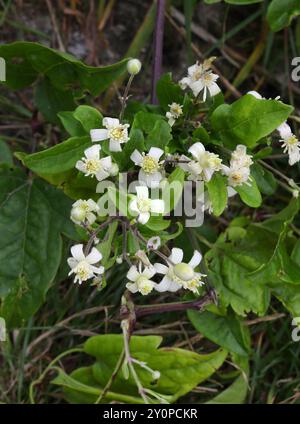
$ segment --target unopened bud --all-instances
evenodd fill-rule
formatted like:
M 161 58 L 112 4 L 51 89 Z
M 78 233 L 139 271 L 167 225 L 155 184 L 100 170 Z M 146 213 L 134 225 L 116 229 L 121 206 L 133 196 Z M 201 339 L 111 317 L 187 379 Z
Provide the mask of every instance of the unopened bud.
M 127 65 L 127 69 L 130 75 L 136 75 L 140 72 L 142 65 L 140 61 L 141 60 L 136 59 L 132 59 L 128 61 Z

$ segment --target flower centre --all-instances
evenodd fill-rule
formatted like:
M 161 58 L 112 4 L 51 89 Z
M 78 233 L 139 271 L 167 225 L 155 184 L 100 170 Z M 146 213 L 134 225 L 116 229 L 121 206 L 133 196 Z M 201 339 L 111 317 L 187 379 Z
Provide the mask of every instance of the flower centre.
M 287 139 L 286 143 L 288 144 L 286 145 L 292 146 L 297 144 L 298 142 L 298 138 L 297 140 L 296 136 L 292 135 L 294 136 L 291 136 L 291 137 Z
M 202 167 L 205 168 L 211 168 L 216 170 L 220 169 L 222 160 L 216 154 L 208 152 L 206 152 L 203 156 L 203 158 L 201 162 Z
M 185 263 L 180 263 L 175 265 L 173 270 L 175 275 L 181 280 L 186 281 L 193 279 L 194 275 L 194 271 L 192 267 L 189 265 Z
M 141 167 L 142 167 L 143 171 L 150 174 L 155 172 L 158 168 L 158 161 L 154 158 L 150 156 L 145 156 L 143 159 Z
M 141 294 L 145 295 L 149 294 L 152 290 L 153 289 L 153 285 L 152 282 L 145 277 L 144 276 L 140 276 L 136 282 L 138 288 Z
M 86 161 L 86 167 L 87 171 L 91 173 L 95 173 L 98 172 L 101 167 L 101 163 L 100 160 L 96 159 L 89 159 L 87 160 Z
M 90 268 L 88 263 L 84 261 L 80 261 L 74 271 L 79 277 L 82 281 L 86 281 L 89 278 L 90 274 Z
M 238 172 L 235 172 L 231 174 L 231 179 L 235 182 L 237 183 L 241 181 L 242 179 L 242 174 Z
M 210 72 L 206 72 L 203 76 L 203 79 L 204 85 L 210 85 L 213 80 L 212 74 Z
M 170 110 L 172 114 L 178 117 L 183 113 L 182 110 L 181 106 L 177 104 L 174 105 L 170 107 L 172 108 Z
M 119 127 L 116 127 L 110 130 L 109 134 L 112 139 L 120 141 L 121 140 L 124 138 L 124 127 L 123 129 L 120 125 Z
M 140 212 L 145 213 L 150 211 L 151 203 L 151 199 L 138 199 L 137 201 L 137 205 Z

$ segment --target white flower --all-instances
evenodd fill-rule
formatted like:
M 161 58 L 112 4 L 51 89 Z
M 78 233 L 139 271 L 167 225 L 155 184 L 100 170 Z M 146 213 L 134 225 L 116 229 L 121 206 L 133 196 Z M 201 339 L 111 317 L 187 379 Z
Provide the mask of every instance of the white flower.
M 158 285 L 150 279 L 156 274 L 156 270 L 153 266 L 145 267 L 143 271 L 141 271 L 141 265 L 138 270 L 136 266 L 131 266 L 127 274 L 127 278 L 131 281 L 126 284 L 126 288 L 133 293 L 140 292 L 143 296 L 148 294 Z
M 99 210 L 99 206 L 91 199 L 86 200 L 78 199 L 72 206 L 71 215 L 71 219 L 74 223 L 79 225 L 80 224 L 86 221 L 87 221 L 90 225 L 94 223 L 96 219 L 96 215 L 92 212 L 98 212 Z
M 284 149 L 284 153 L 288 153 L 289 159 L 289 165 L 292 165 L 291 166 L 300 161 L 300 143 L 296 136 L 293 134 L 291 129 L 287 122 L 286 122 L 282 124 L 277 128 L 281 138 L 280 142 L 282 143 Z
M 162 292 L 169 291 L 174 292 L 182 288 L 187 289 L 195 293 L 198 293 L 198 288 L 205 283 L 201 279 L 204 275 L 195 271 L 195 267 L 197 267 L 201 261 L 202 257 L 201 253 L 195 249 L 192 259 L 187 263 L 182 262 L 183 256 L 183 250 L 178 248 L 173 248 L 168 259 L 169 265 L 167 266 L 160 263 L 153 264 L 157 272 L 157 273 L 165 275 L 160 283 L 155 288 L 157 291 Z
M 203 92 L 203 101 L 206 101 L 207 95 L 207 90 L 212 98 L 220 92 L 220 89 L 216 82 L 219 77 L 210 70 L 211 63 L 214 59 L 213 57 L 202 64 L 197 63 L 193 65 L 188 68 L 188 76 L 179 81 L 179 83 L 182 89 L 189 87 L 192 91 L 196 98 L 202 90 Z
M 221 170 L 222 165 L 222 161 L 217 154 L 206 151 L 202 143 L 198 142 L 190 147 L 188 151 L 190 152 L 194 160 L 189 161 L 189 160 L 186 156 L 182 156 L 181 160 L 188 160 L 188 163 L 180 164 L 181 168 L 190 173 L 189 180 L 199 180 L 210 181 L 214 172 Z
M 129 139 L 128 135 L 128 131 L 129 125 L 120 123 L 119 119 L 107 117 L 103 119 L 103 126 L 107 129 L 93 129 L 90 131 L 90 135 L 93 142 L 102 141 L 108 139 L 110 140 L 109 147 L 110 151 L 117 152 L 122 151 L 121 144 L 126 143 Z
M 131 75 L 136 75 L 140 72 L 142 65 L 142 63 L 137 59 L 132 59 L 128 61 L 127 66 L 128 73 Z
M 82 172 L 87 176 L 95 176 L 98 181 L 101 181 L 116 173 L 116 166 L 118 165 L 112 163 L 112 160 L 110 156 L 105 157 L 100 159 L 100 155 L 101 145 L 94 145 L 84 151 L 85 157 L 84 157 L 76 163 L 75 167 Z
M 161 246 L 161 240 L 159 236 L 154 236 L 149 239 L 147 243 L 147 249 L 156 250 Z
M 243 185 L 245 183 L 249 185 L 249 180 L 251 179 L 250 174 L 250 167 L 253 163 L 252 156 L 247 154 L 247 150 L 246 146 L 242 145 L 237 145 L 235 150 L 231 153 L 230 167 L 223 165 L 222 167 L 222 171 L 228 178 L 228 182 L 229 186 L 234 187 Z
M 97 267 L 93 265 L 97 263 L 102 259 L 102 255 L 97 249 L 93 247 L 90 253 L 86 257 L 83 251 L 83 244 L 77 244 L 72 247 L 71 250 L 72 257 L 68 258 L 67 262 L 71 269 L 68 275 L 75 274 L 74 283 L 78 282 L 80 284 L 84 281 L 93 278 L 98 274 L 104 274 L 104 267 L 102 266 Z
M 166 111 L 166 117 L 168 118 L 168 122 L 170 126 L 173 126 L 177 118 L 178 119 L 183 113 L 183 109 L 182 111 L 183 106 L 178 104 L 174 102 L 168 105 L 170 109 L 167 113 Z
M 137 149 L 131 154 L 130 158 L 136 165 L 141 167 L 141 170 L 139 172 L 139 182 L 145 182 L 147 186 L 151 188 L 155 188 L 159 186 L 159 184 L 163 177 L 160 171 L 161 164 L 162 164 L 159 160 L 164 152 L 162 149 L 155 147 L 151 147 L 149 153 L 140 153 Z
M 147 186 L 137 186 L 136 189 L 137 195 L 130 201 L 129 206 L 129 210 L 133 213 L 138 215 L 137 219 L 139 223 L 143 224 L 147 223 L 150 218 L 151 212 L 156 213 L 164 213 L 164 201 L 159 199 L 155 199 L 153 200 L 149 198 L 149 192 Z

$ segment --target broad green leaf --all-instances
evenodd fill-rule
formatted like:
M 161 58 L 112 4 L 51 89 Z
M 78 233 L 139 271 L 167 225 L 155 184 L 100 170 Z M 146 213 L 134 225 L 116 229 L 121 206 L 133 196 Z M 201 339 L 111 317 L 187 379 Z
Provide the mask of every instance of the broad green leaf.
M 248 356 L 250 350 L 248 329 L 243 324 L 237 316 L 232 313 L 228 313 L 226 316 L 218 315 L 209 311 L 201 312 L 190 310 L 188 312 L 188 317 L 197 330 L 206 337 L 215 343 L 229 351 L 242 356 Z
M 153 129 L 151 130 L 146 138 L 145 143 L 147 149 L 150 150 L 151 147 L 160 147 L 163 151 L 165 147 L 172 138 L 171 132 L 171 128 L 169 124 L 163 120 L 157 120 L 154 125 Z
M 97 245 L 97 249 L 101 252 L 102 256 L 101 264 L 107 269 L 107 263 L 108 263 L 111 252 L 111 248 L 113 240 L 115 236 L 118 225 L 118 221 L 114 221 L 116 222 L 111 223 L 108 228 L 105 236 L 105 240 L 101 242 Z
M 20 89 L 30 85 L 41 75 L 46 76 L 54 87 L 60 90 L 64 91 L 68 90 L 77 96 L 81 96 L 87 89 L 94 97 L 103 91 L 126 70 L 126 66 L 128 58 L 111 66 L 99 67 L 88 66 L 79 60 L 69 54 L 59 52 L 43 45 L 36 43 L 19 41 L 9 44 L 2 44 L 0 47 L 0 56 L 6 60 L 7 72 L 7 79 L 5 84 L 14 89 Z
M 0 137 L 0 164 L 3 163 L 11 164 L 13 163 L 12 154 L 10 149 L 6 143 Z
M 248 93 L 230 105 L 226 104 L 220 106 L 212 113 L 211 120 L 213 129 L 225 144 L 228 148 L 233 148 L 240 143 L 245 145 L 251 148 L 255 146 L 258 141 L 264 137 L 272 133 L 280 124 L 284 122 L 293 110 L 293 108 L 277 100 L 268 100 L 258 99 Z
M 98 110 L 90 106 L 86 105 L 79 105 L 74 112 L 74 118 L 78 120 L 81 124 L 85 131 L 89 134 L 90 130 L 100 128 L 102 125 L 103 116 L 102 115 Z
M 299 0 L 272 0 L 268 8 L 267 19 L 272 31 L 276 32 L 286 27 L 291 23 L 292 19 L 300 14 L 300 4 Z
M 20 325 L 33 315 L 44 301 L 46 293 L 54 279 L 60 263 L 62 252 L 62 244 L 61 233 L 66 233 L 75 240 L 77 236 L 74 227 L 69 217 L 72 202 L 61 191 L 56 189 L 39 179 L 29 179 L 21 170 L 2 168 L 0 173 L 0 292 L 2 303 L 0 315 L 5 317 L 10 327 Z
M 227 183 L 226 178 L 219 173 L 215 173 L 210 181 L 206 183 L 209 195 L 209 200 L 211 201 L 214 215 L 219 216 L 222 214 L 227 205 Z
M 172 210 L 176 208 L 176 204 L 177 205 L 181 198 L 184 185 L 185 173 L 180 167 L 176 167 L 173 172 L 169 175 L 168 180 L 168 185 L 165 186 L 162 191 L 162 199 L 164 200 L 165 208 L 165 215 L 169 214 Z
M 86 135 L 86 133 L 79 121 L 75 118 L 73 112 L 69 111 L 62 111 L 57 114 L 57 115 L 65 129 L 71 137 L 78 137 Z
M 172 80 L 172 76 L 169 72 L 161 77 L 157 84 L 156 89 L 158 99 L 160 104 L 165 110 L 169 110 L 169 105 L 174 102 L 183 105 L 183 96 L 182 91 L 179 85 L 174 83 Z
M 251 207 L 256 208 L 260 206 L 262 202 L 262 198 L 260 192 L 258 188 L 255 180 L 253 176 L 251 176 L 251 181 L 248 183 L 244 183 L 243 185 L 235 187 L 235 189 L 238 193 L 239 194 L 242 201 L 246 204 Z
M 91 141 L 89 136 L 83 136 L 81 137 L 72 137 L 65 141 L 46 150 L 25 156 L 23 160 L 24 165 L 39 175 L 46 175 L 59 174 L 73 169 L 76 163 L 84 155 L 84 150 L 91 146 Z
M 76 105 L 73 98 L 72 93 L 68 90 L 63 90 L 53 86 L 50 82 L 48 78 L 44 78 L 37 84 L 35 92 L 35 103 L 38 109 L 48 121 L 59 125 L 60 121 L 58 115 L 59 111 L 72 111 Z
M 254 163 L 251 167 L 251 173 L 255 180 L 259 190 L 264 194 L 269 196 L 273 194 L 276 190 L 277 186 L 277 182 L 273 174 L 269 171 L 263 168 L 260 164 L 256 163 Z
M 248 391 L 248 384 L 245 375 L 240 375 L 229 387 L 222 392 L 206 403 L 209 404 L 244 404 Z

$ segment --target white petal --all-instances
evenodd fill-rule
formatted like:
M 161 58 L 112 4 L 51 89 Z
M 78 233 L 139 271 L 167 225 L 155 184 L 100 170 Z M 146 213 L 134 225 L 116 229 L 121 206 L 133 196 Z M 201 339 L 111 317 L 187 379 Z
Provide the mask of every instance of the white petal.
M 98 211 L 99 209 L 98 205 L 97 204 L 94 200 L 90 199 L 89 200 L 88 198 L 87 203 L 91 211 Z
M 128 272 L 127 274 L 127 278 L 132 281 L 134 282 L 138 279 L 140 275 L 138 271 L 137 272 L 137 267 L 135 266 L 131 266 L 131 267 Z
M 182 286 L 174 281 L 172 280 L 171 279 L 171 283 L 169 287 L 169 291 L 171 292 L 175 292 L 179 290 Z
M 75 166 L 77 170 L 78 169 L 80 171 L 84 173 L 86 172 L 86 164 L 81 160 L 77 161 L 77 162 Z
M 169 258 L 172 263 L 177 264 L 182 262 L 183 256 L 183 250 L 179 248 L 172 248 L 170 257 Z
M 120 142 L 115 140 L 110 140 L 109 145 L 109 150 L 113 152 L 121 152 L 122 150 Z
M 129 203 L 129 208 L 130 212 L 139 213 L 139 210 L 137 204 L 137 198 L 132 199 Z
M 246 93 L 249 94 L 253 96 L 258 99 L 263 99 L 263 98 L 258 92 L 253 90 L 254 91 L 250 91 Z
M 69 266 L 71 269 L 70 273 L 69 273 L 70 275 L 73 271 L 71 270 L 76 267 L 78 263 L 78 261 L 72 257 L 71 257 L 67 259 L 67 262 Z
M 146 277 L 147 279 L 151 279 L 156 273 L 156 268 L 155 270 L 154 266 L 147 266 L 149 267 L 145 267 L 144 272 L 143 270 L 142 275 Z
M 105 272 L 105 268 L 102 266 L 96 267 L 92 265 L 90 267 L 91 271 L 95 274 L 103 274 Z
M 202 257 L 201 253 L 199 251 L 195 250 L 193 256 L 189 262 L 189 265 L 193 268 L 194 268 L 200 264 Z
M 147 223 L 150 218 L 150 213 L 148 212 L 142 212 L 144 213 L 140 213 L 140 215 L 138 217 L 138 222 L 144 225 L 145 224 Z
M 85 256 L 83 252 L 83 244 L 78 244 L 71 247 L 71 253 L 74 258 L 78 261 L 81 261 L 85 259 Z
M 104 170 L 103 169 L 99 170 L 96 174 L 96 178 L 98 181 L 102 181 L 110 176 L 110 174 Z
M 90 264 L 94 264 L 98 262 L 102 259 L 102 255 L 94 246 L 91 251 L 87 257 L 86 256 L 86 261 Z
M 151 201 L 151 212 L 158 213 L 163 213 L 164 211 L 164 201 L 160 199 L 155 199 Z
M 205 148 L 202 143 L 198 142 L 194 144 L 187 150 L 192 154 L 192 155 L 195 159 L 199 160 L 204 152 L 205 152 Z
M 111 156 L 106 156 L 108 157 L 105 157 L 100 160 L 101 164 L 105 170 L 109 170 L 111 168 L 112 164 L 112 160 Z
M 284 123 L 280 125 L 277 129 L 280 135 L 283 139 L 287 139 L 291 137 L 293 134 L 289 125 L 285 122 Z
M 211 180 L 213 173 L 214 175 L 214 170 L 212 169 L 205 168 L 203 171 L 205 177 L 205 181 L 209 182 Z
M 138 288 L 136 283 L 128 283 L 127 282 L 126 287 L 132 294 L 133 292 L 133 294 L 138 292 Z
M 89 224 L 91 225 L 95 222 L 96 218 L 96 215 L 95 217 L 94 213 L 89 212 L 88 214 L 87 212 L 86 218 Z
M 102 122 L 105 127 L 107 128 L 111 128 L 116 127 L 120 125 L 119 119 L 115 118 L 105 117 Z
M 145 186 L 137 186 L 136 189 L 137 194 L 138 198 L 148 199 L 149 197 L 149 192 L 147 187 Z
M 155 188 L 159 187 L 159 184 L 162 178 L 162 174 L 158 171 L 152 174 L 148 174 L 146 173 L 141 169 L 138 176 L 140 182 L 144 182 L 149 188 Z
M 235 191 L 232 187 L 228 186 L 227 189 L 227 194 L 229 198 L 232 197 L 237 194 L 236 189 Z
M 160 283 L 156 285 L 155 289 L 159 292 L 163 292 L 168 291 L 170 286 L 172 282 L 169 277 L 165 276 Z
M 155 147 L 151 147 L 148 154 L 150 156 L 158 161 L 159 161 L 160 157 L 164 154 L 164 151 L 162 149 Z
M 107 129 L 93 129 L 91 130 L 90 131 L 90 135 L 92 142 L 96 142 L 101 141 L 108 139 L 108 133 Z
M 212 98 L 214 96 L 221 92 L 221 90 L 219 86 L 214 82 L 212 83 L 208 86 L 208 89 Z
M 101 151 L 101 146 L 99 145 L 94 145 L 84 151 L 84 153 L 87 159 L 99 159 L 100 149 Z
M 167 273 L 169 269 L 166 265 L 159 263 L 155 263 L 154 266 L 155 268 L 157 273 L 161 274 L 165 274 Z
M 135 164 L 136 165 L 141 165 L 143 158 L 142 154 L 137 150 L 133 150 L 135 151 L 131 154 L 130 158 Z

